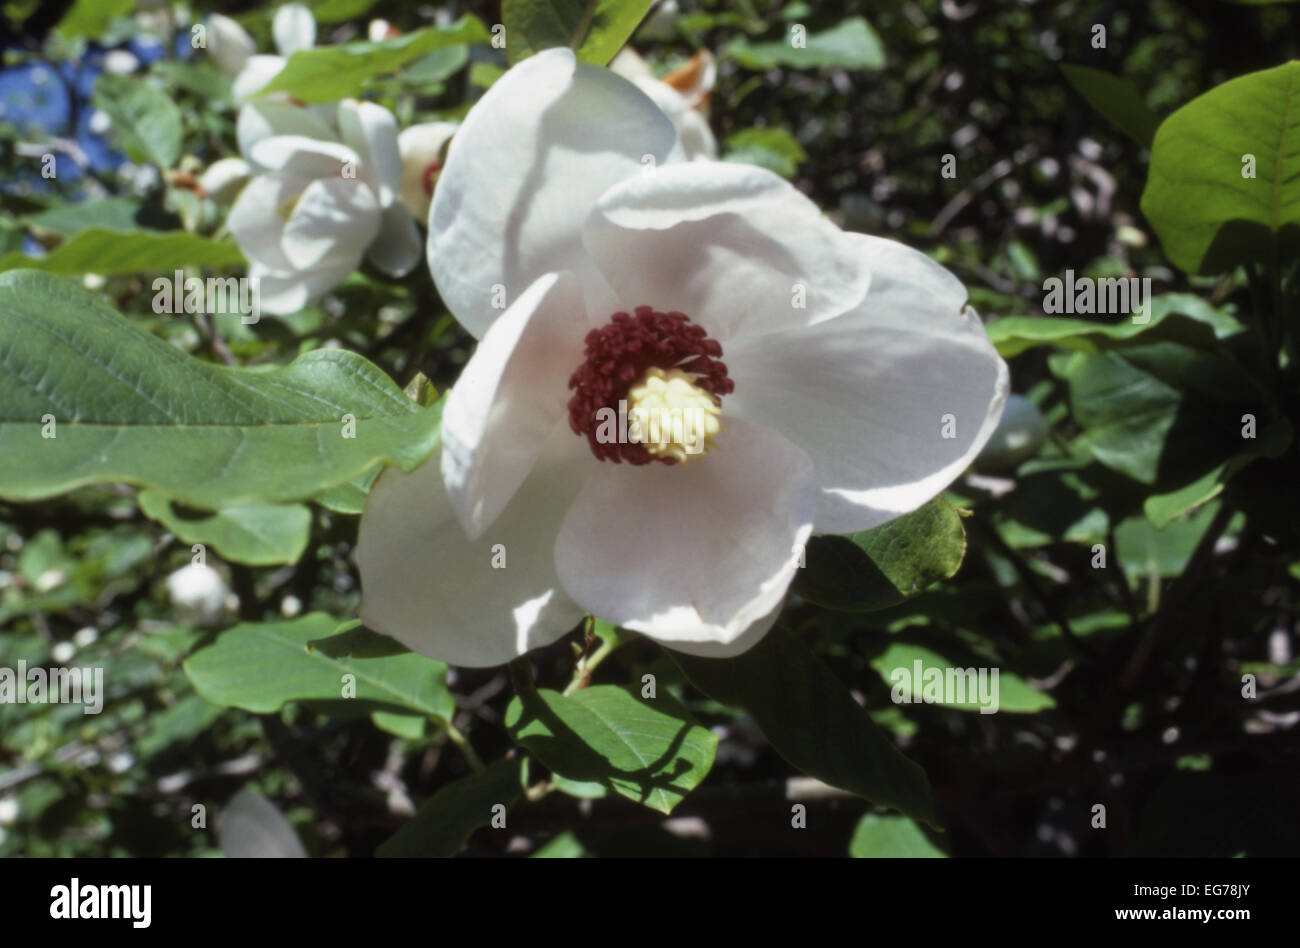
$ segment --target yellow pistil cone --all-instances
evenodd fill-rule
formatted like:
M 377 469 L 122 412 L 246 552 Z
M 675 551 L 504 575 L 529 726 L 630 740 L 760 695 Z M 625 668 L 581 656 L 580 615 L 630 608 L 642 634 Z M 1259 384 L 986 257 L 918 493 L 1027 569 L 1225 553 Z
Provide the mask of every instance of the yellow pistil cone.
M 630 388 L 627 394 L 629 431 L 629 440 L 642 444 L 652 454 L 685 464 L 689 458 L 701 456 L 716 445 L 713 439 L 720 430 L 720 408 L 712 395 L 695 384 L 695 376 L 681 370 L 652 367 L 647 370 L 641 381 Z

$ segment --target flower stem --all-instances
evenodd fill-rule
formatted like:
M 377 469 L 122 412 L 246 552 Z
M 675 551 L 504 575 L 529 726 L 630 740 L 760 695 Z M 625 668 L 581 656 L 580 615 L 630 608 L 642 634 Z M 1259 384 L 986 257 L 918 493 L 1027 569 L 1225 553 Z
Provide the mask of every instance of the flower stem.
M 596 667 L 618 647 L 624 643 L 625 639 L 616 632 L 602 638 L 601 644 L 596 651 L 578 661 L 575 666 L 573 678 L 562 694 L 569 695 L 589 685 L 591 676 Z
M 483 773 L 486 768 L 482 761 L 468 740 L 449 720 L 445 726 L 445 731 L 449 740 L 458 747 L 468 763 L 475 773 Z

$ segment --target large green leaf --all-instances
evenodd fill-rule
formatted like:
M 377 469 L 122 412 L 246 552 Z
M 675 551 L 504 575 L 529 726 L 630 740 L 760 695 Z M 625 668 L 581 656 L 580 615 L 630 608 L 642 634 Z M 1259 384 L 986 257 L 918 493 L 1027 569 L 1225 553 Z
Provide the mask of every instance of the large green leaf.
M 1140 206 L 1152 223 L 1169 258 L 1184 270 L 1197 273 L 1215 273 L 1255 261 L 1272 262 L 1277 254 L 1293 256 L 1300 245 L 1300 62 L 1294 61 L 1275 68 L 1242 76 L 1218 86 L 1177 110 L 1159 126 L 1153 147 L 1147 184 Z M 1255 177 L 1243 177 L 1245 155 L 1255 157 Z
M 732 41 L 726 53 L 746 68 L 760 70 L 781 66 L 796 68 L 840 67 L 847 69 L 881 70 L 885 64 L 885 52 L 879 36 L 863 17 L 849 17 L 830 29 L 817 33 L 802 35 L 795 33 L 802 25 L 792 24 L 788 35 L 780 41 L 752 43 L 742 36 Z
M 0 271 L 31 269 L 62 275 L 98 274 L 106 276 L 150 272 L 171 274 L 176 268 L 205 267 L 220 268 L 242 265 L 245 258 L 234 243 L 213 240 L 183 231 L 121 231 L 95 226 L 77 232 L 43 257 L 31 257 L 19 252 L 11 252 L 0 256 Z
M 210 545 L 223 559 L 250 565 L 272 565 L 294 563 L 301 557 L 308 541 L 311 523 L 311 512 L 305 505 L 252 502 L 229 507 L 199 518 L 187 518 L 179 514 L 165 495 L 153 490 L 143 490 L 138 497 L 140 508 L 147 516 L 163 524 L 184 543 Z
M 96 80 L 93 97 L 95 105 L 107 114 L 114 129 L 134 161 L 148 160 L 166 169 L 173 167 L 180 157 L 183 130 L 180 110 L 166 94 L 139 78 L 104 73 Z
M 522 793 L 523 761 L 519 759 L 501 759 L 489 766 L 483 773 L 466 776 L 443 787 L 419 807 L 414 817 L 393 836 L 375 851 L 378 857 L 449 857 L 455 855 L 476 829 L 491 824 L 494 806 L 503 805 L 508 809 Z
M 287 702 L 357 703 L 358 709 L 417 713 L 444 724 L 454 713 L 454 702 L 446 686 L 446 665 L 414 653 L 387 654 L 381 649 L 368 650 L 367 643 L 374 633 L 360 639 L 355 630 L 335 635 L 339 622 L 325 613 L 313 613 L 291 621 L 239 624 L 221 633 L 187 657 L 182 665 L 197 691 L 211 703 L 265 714 L 277 711 Z M 349 681 L 355 688 L 355 696 L 343 697 Z
M 821 536 L 813 538 L 807 546 L 805 566 L 797 573 L 792 589 L 796 594 L 824 607 L 847 611 L 871 611 L 886 608 L 919 593 L 934 582 L 954 576 L 963 559 L 967 540 L 958 514 L 946 500 L 939 496 L 915 511 L 873 529 L 848 536 Z
M 1072 415 L 1084 430 L 1085 446 L 1099 462 L 1145 484 L 1165 483 L 1184 484 L 1242 449 L 1240 413 L 1232 404 L 1258 408 L 1258 400 L 1247 377 L 1233 365 L 1210 354 L 1171 342 L 1164 341 L 1095 353 L 1071 354 L 1060 374 L 1069 382 Z
M 935 679 L 946 681 L 948 669 L 972 667 L 957 664 L 929 649 L 916 644 L 899 642 L 892 644 L 882 653 L 871 660 L 871 665 L 888 685 L 899 692 L 903 702 L 924 701 L 926 679 L 932 668 L 942 677 Z M 1022 713 L 1032 713 L 1056 706 L 1051 696 L 1032 688 L 1027 682 L 1004 668 L 998 667 L 996 686 L 996 711 Z M 964 692 L 959 699 L 945 692 L 931 703 L 966 711 L 979 712 L 985 707 L 977 682 L 973 694 L 969 682 L 964 678 L 953 682 Z M 985 684 L 990 693 L 995 685 L 990 670 L 985 679 Z M 918 681 L 915 662 L 920 662 L 921 676 Z M 898 669 L 907 672 L 906 677 L 893 675 Z M 986 707 L 995 707 L 991 699 Z
M 1185 570 L 1194 552 L 1219 510 L 1222 501 L 1213 499 L 1188 516 L 1171 520 L 1161 529 L 1157 529 L 1146 516 L 1138 515 L 1122 520 L 1115 528 L 1116 555 L 1132 578 L 1157 576 L 1177 577 Z
M 987 326 L 990 340 L 1004 358 L 1010 358 L 1032 348 L 1047 345 L 1084 352 L 1095 352 L 1154 329 L 1171 316 L 1180 314 L 1211 327 L 1217 337 L 1221 338 L 1242 331 L 1242 325 L 1229 311 L 1215 307 L 1200 297 L 1182 293 L 1165 293 L 1151 297 L 1147 321 L 1139 322 L 1127 317 L 1115 322 L 1057 316 L 1011 316 L 995 320 Z
M 849 848 L 849 855 L 855 858 L 945 858 L 946 854 L 929 841 L 921 827 L 906 817 L 868 813 L 862 817 L 855 829 Z
M 287 501 L 306 499 L 386 461 L 411 470 L 436 447 L 440 407 L 419 408 L 383 372 L 358 355 L 342 350 L 312 350 L 283 367 L 238 370 L 200 361 L 127 322 L 98 297 L 70 283 L 45 274 L 19 271 L 0 275 L 0 496 L 23 500 L 48 497 L 88 483 L 120 481 L 155 488 L 191 506 L 218 509 L 252 500 Z M 56 418 L 55 437 L 43 437 L 45 415 Z M 342 420 L 345 414 L 355 418 L 354 429 Z
M 1142 147 L 1150 149 L 1160 118 L 1147 107 L 1139 90 L 1132 80 L 1086 66 L 1062 64 L 1061 69 L 1066 79 L 1083 97 L 1093 109 Z
M 514 739 L 556 773 L 570 780 L 597 783 L 660 812 L 668 813 L 708 774 L 713 762 L 718 737 L 695 722 L 687 710 L 667 694 L 645 699 L 619 686 L 592 686 L 567 696 L 544 689 L 515 698 L 506 711 L 506 725 Z
M 507 56 L 512 64 L 547 48 L 568 47 L 575 51 L 579 59 L 602 66 L 608 63 L 625 43 L 650 8 L 652 0 L 502 0 L 502 16 L 506 31 Z
M 804 643 L 779 625 L 747 652 L 732 659 L 705 659 L 672 652 L 671 656 L 695 686 L 719 702 L 742 709 L 750 715 L 774 749 L 793 766 L 808 775 L 933 825 L 934 821 L 929 785 L 923 769 L 903 755 L 823 662 Z
M 120 196 L 100 200 L 57 205 L 36 213 L 25 215 L 21 220 L 22 224 L 43 231 L 50 231 L 67 237 L 92 227 L 98 227 L 106 230 L 131 232 L 141 228 L 139 220 L 142 212 L 141 202 L 133 198 Z
M 283 92 L 310 103 L 328 103 L 361 93 L 371 79 L 395 72 L 407 63 L 434 50 L 461 44 L 488 42 L 491 37 L 483 23 L 472 15 L 466 14 L 447 27 L 426 27 L 396 38 L 377 42 L 357 42 L 299 50 L 290 57 L 286 65 L 258 94 Z

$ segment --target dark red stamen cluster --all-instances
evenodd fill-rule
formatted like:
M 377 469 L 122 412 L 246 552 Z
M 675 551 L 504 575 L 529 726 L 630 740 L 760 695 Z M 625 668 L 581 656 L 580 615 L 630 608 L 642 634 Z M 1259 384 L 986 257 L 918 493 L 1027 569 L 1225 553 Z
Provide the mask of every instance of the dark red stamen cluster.
M 596 458 L 639 465 L 657 461 L 673 465 L 675 460 L 650 453 L 644 445 L 614 440 L 605 443 L 597 438 L 602 424 L 596 414 L 603 408 L 611 408 L 617 422 L 619 403 L 651 367 L 680 370 L 696 375 L 695 384 L 721 402 L 721 396 L 733 392 L 734 384 L 721 360 L 722 346 L 681 312 L 660 313 L 647 306 L 638 306 L 633 316 L 625 312 L 615 313 L 607 325 L 590 331 L 585 338 L 585 361 L 570 377 L 569 388 L 575 392 L 568 404 L 571 429 L 577 434 L 585 435 Z

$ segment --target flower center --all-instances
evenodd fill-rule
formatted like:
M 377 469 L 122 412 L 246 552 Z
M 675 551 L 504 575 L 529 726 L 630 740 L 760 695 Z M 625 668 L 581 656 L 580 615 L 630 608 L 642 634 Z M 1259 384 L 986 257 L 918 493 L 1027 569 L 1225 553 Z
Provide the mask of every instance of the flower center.
M 591 451 L 598 459 L 639 465 L 657 461 L 672 465 L 705 453 L 718 433 L 721 397 L 735 388 L 722 361 L 722 346 L 681 312 L 662 313 L 641 305 L 632 316 L 624 312 L 614 314 L 609 323 L 586 334 L 584 361 L 570 377 L 569 388 L 575 392 L 568 403 L 571 430 L 587 438 Z

